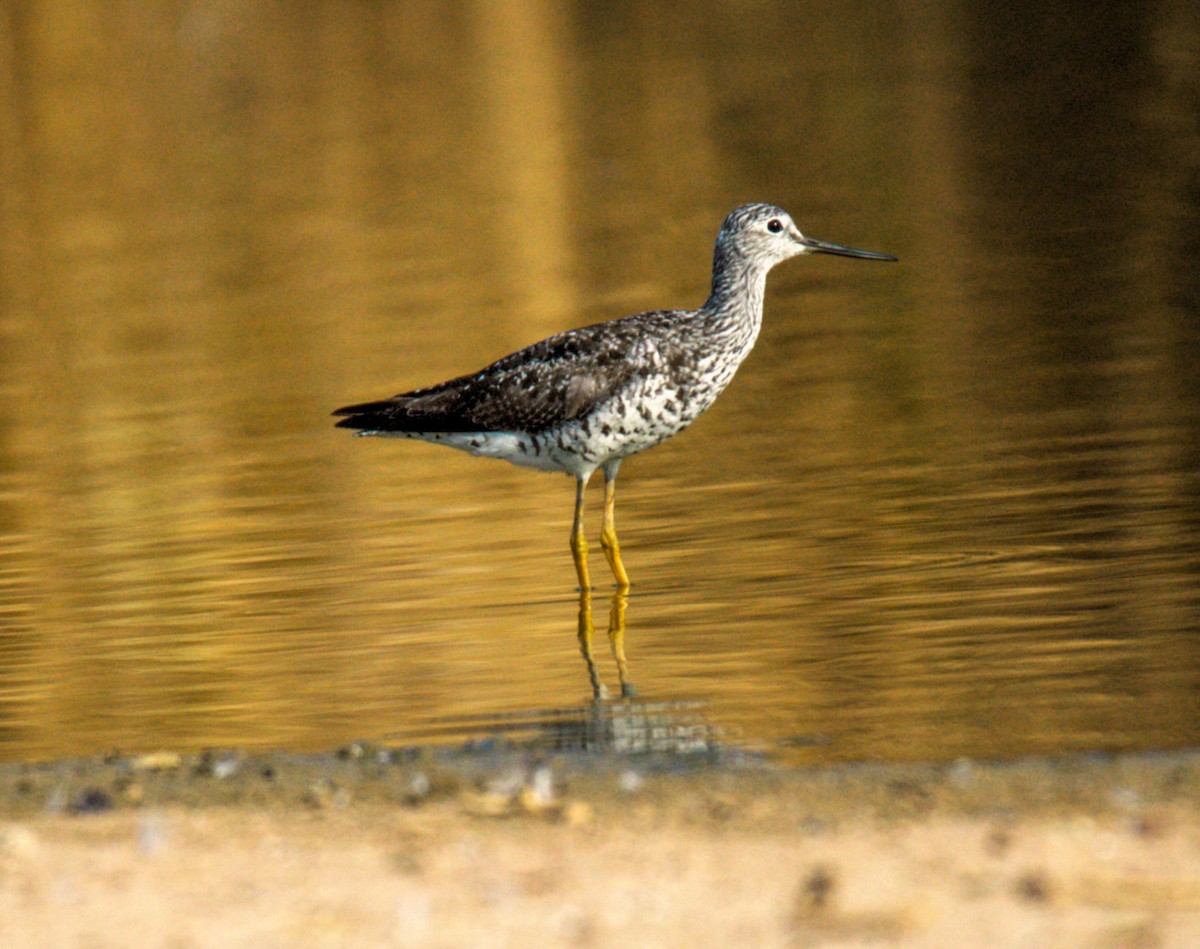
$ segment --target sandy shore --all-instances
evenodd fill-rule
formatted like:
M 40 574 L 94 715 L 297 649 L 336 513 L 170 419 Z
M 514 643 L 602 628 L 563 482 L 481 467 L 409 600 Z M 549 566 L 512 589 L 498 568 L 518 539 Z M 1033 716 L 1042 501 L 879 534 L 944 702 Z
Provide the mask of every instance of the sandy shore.
M 529 754 L 514 750 L 452 756 L 395 753 L 360 746 L 327 756 L 160 755 L 0 767 L 0 946 L 785 946 L 1194 947 L 1200 941 L 1200 755 L 1184 754 L 986 764 L 778 769 L 751 762 L 686 764 L 648 757 Z

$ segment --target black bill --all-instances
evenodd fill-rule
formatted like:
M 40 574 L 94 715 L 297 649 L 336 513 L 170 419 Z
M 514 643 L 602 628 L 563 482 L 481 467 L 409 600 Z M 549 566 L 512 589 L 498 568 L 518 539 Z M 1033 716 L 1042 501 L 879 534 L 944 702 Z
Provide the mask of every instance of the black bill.
M 857 249 L 804 236 L 799 242 L 813 252 L 856 258 L 886 261 L 898 261 L 896 257 L 882 253 Z

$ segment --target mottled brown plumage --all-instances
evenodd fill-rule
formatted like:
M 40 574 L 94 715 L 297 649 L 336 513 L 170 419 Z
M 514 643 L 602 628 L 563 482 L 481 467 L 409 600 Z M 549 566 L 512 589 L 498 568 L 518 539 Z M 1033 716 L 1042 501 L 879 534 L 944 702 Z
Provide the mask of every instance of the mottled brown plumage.
M 552 336 L 499 360 L 479 372 L 382 400 L 344 407 L 334 414 L 348 417 L 336 423 L 340 427 L 377 432 L 512 432 L 543 433 L 563 423 L 579 420 L 626 385 L 638 369 L 625 358 L 634 340 L 644 333 L 646 318 L 653 314 L 644 315 L 576 329 Z

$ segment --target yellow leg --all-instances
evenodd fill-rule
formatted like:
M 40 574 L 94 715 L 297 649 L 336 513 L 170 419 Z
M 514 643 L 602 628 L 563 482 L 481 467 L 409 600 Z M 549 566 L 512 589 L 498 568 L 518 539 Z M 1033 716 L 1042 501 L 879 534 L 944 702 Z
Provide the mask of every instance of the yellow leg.
M 591 588 L 587 561 L 588 553 L 588 546 L 584 532 L 583 520 L 585 491 L 588 478 L 577 478 L 576 502 L 573 528 L 570 544 L 581 591 L 590 591 Z
M 615 528 L 614 518 L 615 504 L 615 482 L 620 460 L 605 465 L 604 471 L 605 479 L 605 494 L 601 544 L 620 591 L 629 589 L 630 583 L 620 556 L 620 548 Z

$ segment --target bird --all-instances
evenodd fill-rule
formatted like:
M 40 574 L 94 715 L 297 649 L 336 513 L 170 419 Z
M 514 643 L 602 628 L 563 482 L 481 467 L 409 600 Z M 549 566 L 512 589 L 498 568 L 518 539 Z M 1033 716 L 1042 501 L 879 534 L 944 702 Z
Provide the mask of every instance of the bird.
M 715 402 L 753 347 L 761 330 L 766 276 L 775 265 L 799 255 L 824 254 L 881 261 L 897 261 L 892 255 L 853 248 L 805 236 L 784 209 L 769 203 L 749 203 L 733 209 L 722 222 L 715 242 L 710 296 L 698 310 L 655 310 L 561 332 L 501 358 L 477 372 L 380 400 L 348 405 L 336 410 L 337 427 L 355 430 L 356 435 L 421 440 L 539 470 L 564 472 L 576 478 L 575 511 L 569 543 L 581 592 L 591 589 L 584 523 L 585 489 L 596 470 L 604 472 L 604 504 L 600 543 L 619 591 L 630 589 L 614 522 L 616 476 L 624 459 L 653 447 L 685 429 Z

